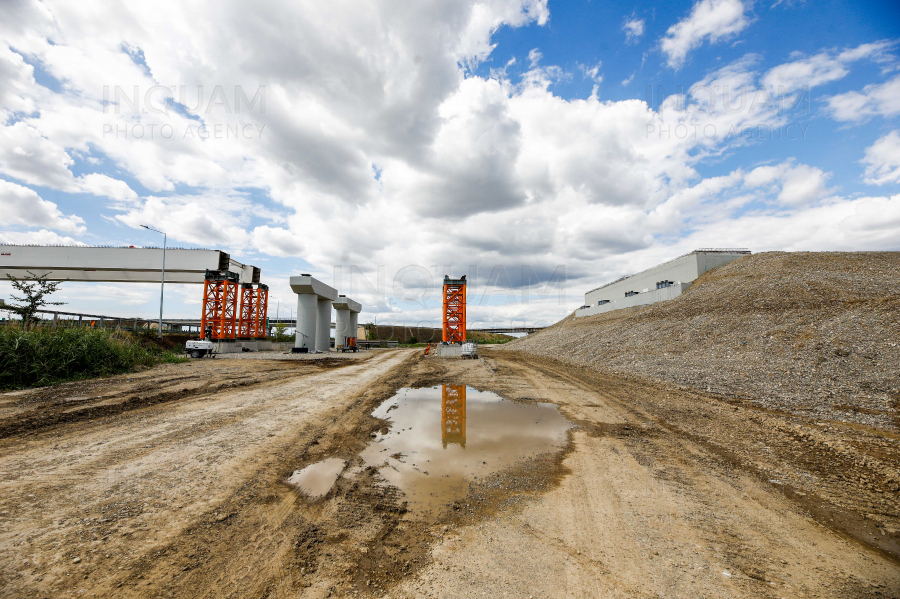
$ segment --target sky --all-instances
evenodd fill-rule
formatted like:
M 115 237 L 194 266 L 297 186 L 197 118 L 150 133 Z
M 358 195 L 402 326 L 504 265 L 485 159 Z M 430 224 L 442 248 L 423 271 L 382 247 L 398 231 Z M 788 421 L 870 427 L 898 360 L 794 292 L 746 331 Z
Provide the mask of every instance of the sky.
M 77 2 L 8 0 L 0 4 L 0 243 L 160 246 L 162 239 L 141 225 L 166 231 L 169 246 L 220 249 L 260 269 L 270 289 L 270 315 L 291 316 L 297 301 L 287 285 L 289 276 L 308 272 L 364 304 L 360 322 L 440 327 L 440 285 L 444 275 L 468 277 L 468 325 L 549 325 L 581 306 L 584 291 L 699 248 L 746 248 L 761 251 L 900 250 L 900 6 L 895 2 L 701 0 L 658 3 L 522 0 L 419 2 L 281 1 Z M 151 317 L 160 309 L 157 285 L 65 283 L 58 295 L 71 311 Z M 198 318 L 203 293 L 200 286 L 168 285 L 165 317 Z M 10 284 L 0 281 L 0 297 L 9 298 Z

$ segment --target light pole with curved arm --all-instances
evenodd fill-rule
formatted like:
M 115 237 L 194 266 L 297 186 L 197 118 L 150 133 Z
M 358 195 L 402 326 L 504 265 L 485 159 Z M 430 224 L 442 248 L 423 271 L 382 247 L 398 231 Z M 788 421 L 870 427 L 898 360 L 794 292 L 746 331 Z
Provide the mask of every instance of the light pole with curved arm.
M 140 225 L 141 227 L 164 235 L 164 241 L 162 261 L 161 282 L 160 308 L 159 321 L 159 330 L 158 335 L 161 340 L 162 336 L 163 325 L 162 321 L 163 315 L 164 289 L 165 267 L 165 260 L 167 237 L 166 233 L 146 225 Z

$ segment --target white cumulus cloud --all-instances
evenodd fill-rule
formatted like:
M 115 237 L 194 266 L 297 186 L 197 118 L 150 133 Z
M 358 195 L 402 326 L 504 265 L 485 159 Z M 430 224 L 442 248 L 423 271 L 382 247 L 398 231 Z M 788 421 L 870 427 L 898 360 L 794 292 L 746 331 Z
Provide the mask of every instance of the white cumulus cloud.
M 297 257 L 325 279 L 336 265 L 366 273 L 372 286 L 360 286 L 360 297 L 379 317 L 434 318 L 435 310 L 376 292 L 378 273 L 386 273 L 388 293 L 394 272 L 414 272 L 410 282 L 454 274 L 479 265 L 472 289 L 491 280 L 501 296 L 526 285 L 514 273 L 528 270 L 544 283 L 563 267 L 573 291 L 702 246 L 747 245 L 754 249 L 837 249 L 850 246 L 852 234 L 871 234 L 859 244 L 887 248 L 900 233 L 893 221 L 898 199 L 840 197 L 827 187 L 830 174 L 796 157 L 703 177 L 711 161 L 740 160 L 744 128 L 784 127 L 788 116 L 754 96 L 763 79 L 792 90 L 836 80 L 857 60 L 880 61 L 888 47 L 876 43 L 790 58 L 789 65 L 760 75 L 762 57 L 749 56 L 705 74 L 686 97 L 675 93 L 655 107 L 642 100 L 601 101 L 596 93 L 584 98 L 564 98 L 554 92 L 554 84 L 572 75 L 544 62 L 537 49 L 519 59 L 521 78 L 500 68 L 485 76 L 472 69 L 492 56 L 497 29 L 550 22 L 546 1 L 490 0 L 411 4 L 262 0 L 256 4 L 225 0 L 214 10 L 197 3 L 122 3 L 45 1 L 12 4 L 0 26 L 0 136 L 0 173 L 14 184 L 16 201 L 33 207 L 1 235 L 77 235 L 82 224 L 24 186 L 110 198 L 90 201 L 111 229 L 97 238 L 116 239 L 145 223 L 168 232 L 170 241 L 213 247 L 287 267 Z M 685 20 L 671 27 L 662 44 L 671 65 L 681 66 L 695 47 L 737 35 L 750 23 L 750 4 L 734 0 L 701 0 Z M 558 318 L 581 301 L 571 291 L 572 298 L 490 305 L 490 298 L 470 304 L 470 319 Z M 104 88 L 138 89 L 142 109 L 146 91 L 160 85 L 159 96 L 188 107 L 164 112 L 133 110 L 124 101 L 105 103 Z M 895 169 L 876 143 L 865 162 L 869 180 L 891 179 Z M 265 107 L 234 109 L 237 86 L 250 97 L 265 92 Z M 29 62 L 60 82 L 56 90 L 36 84 Z M 224 90 L 230 106 L 206 109 L 216 86 Z M 274 294 L 288 273 L 265 269 Z M 598 63 L 588 63 L 581 71 L 596 83 L 602 74 Z M 142 198 L 125 182 L 135 180 L 151 193 Z M 634 23 L 627 32 L 648 34 Z
M 54 232 L 44 229 L 36 231 L 10 231 L 0 232 L 0 243 L 8 244 L 29 245 L 85 245 L 85 244 L 70 237 L 66 236 L 62 236 Z
M 701 0 L 692 7 L 690 14 L 686 18 L 670 27 L 661 42 L 661 49 L 667 57 L 668 66 L 677 70 L 683 65 L 690 51 L 697 48 L 705 41 L 716 43 L 743 31 L 751 22 L 746 13 L 746 8 L 742 0 Z
M 872 185 L 896 184 L 900 182 L 900 131 L 894 130 L 879 139 L 871 146 L 866 149 L 862 163 L 866 165 L 865 172 L 865 182 Z
M 885 83 L 866 85 L 861 92 L 853 91 L 827 97 L 828 109 L 834 119 L 846 122 L 858 122 L 877 115 L 886 116 L 895 116 L 900 114 L 900 76 L 896 76 Z
M 843 78 L 848 74 L 850 65 L 854 62 L 865 59 L 873 60 L 877 62 L 883 61 L 887 57 L 886 53 L 894 44 L 890 42 L 877 42 L 864 44 L 840 51 L 823 51 L 808 57 L 794 53 L 792 61 L 776 66 L 767 72 L 762 81 L 764 85 L 775 93 L 784 94 L 796 91 L 803 87 L 809 88 L 829 83 Z
M 77 216 L 66 216 L 61 212 L 56 204 L 42 199 L 37 193 L 30 189 L 4 180 L 0 180 L 0 212 L 4 225 L 16 225 L 30 227 L 40 227 L 73 233 L 83 233 L 85 229 L 83 219 Z
M 80 191 L 121 201 L 132 201 L 138 199 L 138 194 L 135 192 L 124 182 L 99 173 L 92 173 L 76 178 Z
M 296 233 L 279 227 L 259 226 L 254 229 L 251 234 L 252 243 L 255 248 L 264 253 L 270 255 L 287 257 L 294 256 L 302 256 L 303 251 L 302 238 L 300 232 Z
M 623 26 L 626 36 L 626 43 L 635 43 L 643 36 L 645 29 L 645 23 L 643 19 L 631 18 L 626 20 Z

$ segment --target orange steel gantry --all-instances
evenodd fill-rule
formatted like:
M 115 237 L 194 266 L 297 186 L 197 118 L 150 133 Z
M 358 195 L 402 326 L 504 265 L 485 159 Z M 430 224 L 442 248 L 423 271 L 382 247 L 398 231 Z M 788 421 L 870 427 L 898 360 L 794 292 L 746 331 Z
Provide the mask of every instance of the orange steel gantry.
M 258 339 L 266 337 L 266 319 L 268 288 L 264 285 L 257 285 L 255 289 L 252 284 L 240 285 L 240 301 L 238 302 L 239 274 L 226 271 L 208 271 L 205 278 L 202 316 L 201 321 L 201 335 L 208 336 L 210 340 L 243 339 Z
M 462 343 L 466 341 L 466 275 L 458 279 L 451 279 L 445 275 L 443 289 L 443 333 L 442 340 L 446 343 Z
M 267 334 L 267 317 L 268 295 L 268 285 L 258 284 L 256 290 L 256 304 L 255 309 L 252 314 L 252 318 L 251 337 L 257 339 L 266 338 Z
M 267 312 L 267 306 L 268 286 L 259 284 L 255 289 L 252 284 L 246 283 L 241 285 L 241 293 L 237 335 L 238 339 L 248 340 L 266 337 L 265 316 Z

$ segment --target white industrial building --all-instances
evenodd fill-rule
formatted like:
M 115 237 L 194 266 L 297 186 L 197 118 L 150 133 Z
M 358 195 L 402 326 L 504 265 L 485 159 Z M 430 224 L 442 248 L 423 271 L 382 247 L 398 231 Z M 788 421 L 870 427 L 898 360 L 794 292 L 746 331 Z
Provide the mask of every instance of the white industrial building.
M 627 276 L 587 292 L 585 296 L 585 305 L 575 312 L 576 317 L 595 315 L 623 308 L 646 305 L 676 297 L 689 287 L 699 276 L 708 271 L 750 254 L 750 249 L 699 249 L 633 275 Z

